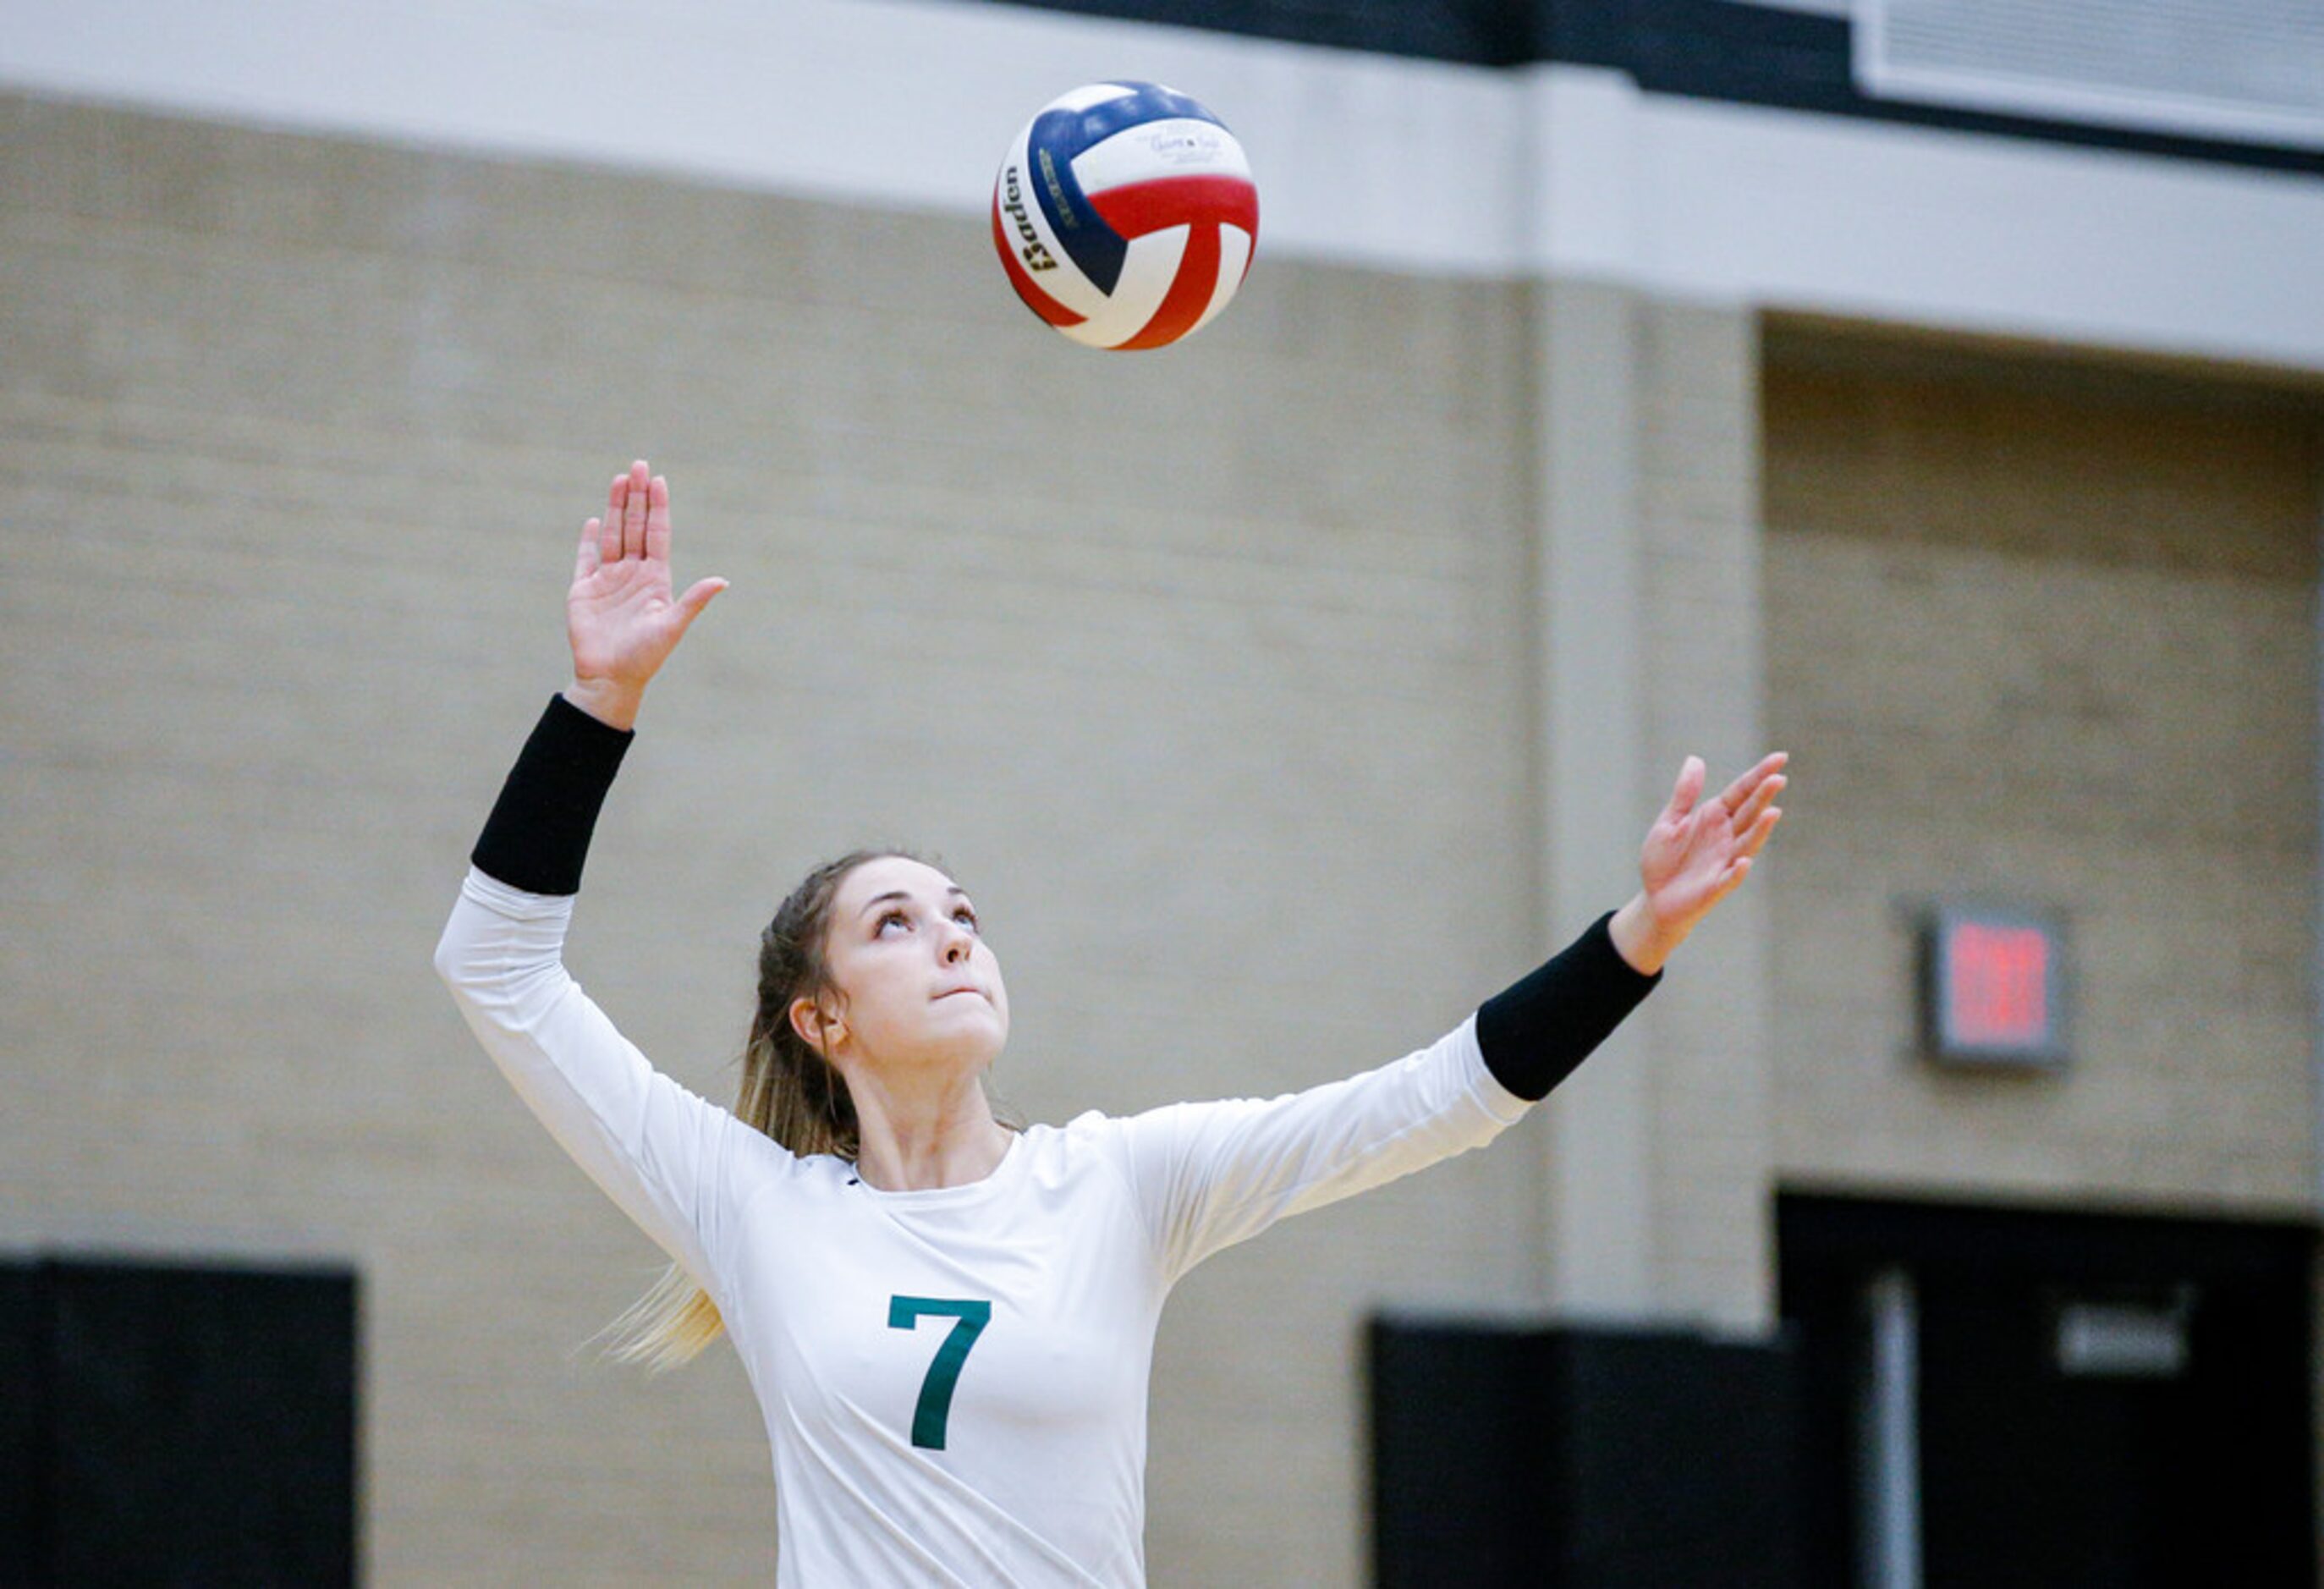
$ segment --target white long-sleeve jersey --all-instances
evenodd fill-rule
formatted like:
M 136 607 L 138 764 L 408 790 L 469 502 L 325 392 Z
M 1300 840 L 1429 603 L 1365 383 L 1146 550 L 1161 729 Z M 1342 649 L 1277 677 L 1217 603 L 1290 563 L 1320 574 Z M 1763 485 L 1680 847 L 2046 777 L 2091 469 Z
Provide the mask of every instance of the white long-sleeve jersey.
M 1276 1099 L 1183 1104 L 1122 1119 L 1094 1113 L 1021 1132 L 985 1180 L 943 1189 L 885 1193 L 861 1183 L 843 1159 L 798 1156 L 653 1069 L 565 971 L 561 951 L 574 899 L 525 893 L 472 869 L 438 948 L 437 965 L 486 1051 L 567 1151 L 715 1300 L 762 1407 L 776 1474 L 781 1585 L 1137 1585 L 1143 1583 L 1143 1482 L 1150 1357 L 1163 1298 L 1193 1264 L 1288 1215 L 1334 1201 L 1488 1141 L 1529 1108 L 1486 1070 L 1470 1020 L 1426 1049 L 1369 1073 Z

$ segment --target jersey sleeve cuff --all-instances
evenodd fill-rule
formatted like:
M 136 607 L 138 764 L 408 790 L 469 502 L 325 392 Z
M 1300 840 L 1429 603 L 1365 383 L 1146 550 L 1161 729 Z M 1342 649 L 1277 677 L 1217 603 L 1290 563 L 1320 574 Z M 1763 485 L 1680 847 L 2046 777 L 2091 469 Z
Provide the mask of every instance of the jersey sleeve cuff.
M 540 895 L 577 894 L 586 856 L 603 803 L 635 733 L 602 723 L 559 696 L 552 697 L 505 781 L 470 859 L 479 871 L 520 891 Z
M 1556 956 L 1480 1007 L 1475 1016 L 1477 1040 L 1486 1066 L 1508 1092 L 1524 1100 L 1540 1100 L 1582 1063 L 1659 984 L 1662 973 L 1647 975 L 1628 965 L 1612 942 L 1609 911 Z

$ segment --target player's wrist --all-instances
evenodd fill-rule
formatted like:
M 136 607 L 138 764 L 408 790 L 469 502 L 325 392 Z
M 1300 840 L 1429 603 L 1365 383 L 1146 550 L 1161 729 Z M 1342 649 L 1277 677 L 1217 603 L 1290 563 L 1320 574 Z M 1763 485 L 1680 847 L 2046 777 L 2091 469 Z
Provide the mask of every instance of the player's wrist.
M 1644 891 L 1615 912 L 1607 928 L 1618 955 L 1640 975 L 1654 975 L 1660 972 L 1691 929 L 1691 924 L 1674 926 L 1660 918 Z
M 564 698 L 572 706 L 610 727 L 624 731 L 633 731 L 644 692 L 643 684 L 631 685 L 605 678 L 584 678 L 577 675 L 563 692 Z

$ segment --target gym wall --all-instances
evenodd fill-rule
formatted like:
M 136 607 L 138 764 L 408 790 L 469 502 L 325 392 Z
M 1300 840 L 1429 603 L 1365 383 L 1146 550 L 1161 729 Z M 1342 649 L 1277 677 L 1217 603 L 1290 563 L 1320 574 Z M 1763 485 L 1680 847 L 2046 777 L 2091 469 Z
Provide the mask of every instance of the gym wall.
M 2256 372 L 2160 370 L 2015 350 L 1932 347 L 1796 326 L 1770 337 L 1765 390 L 1769 699 L 1772 733 L 1812 750 L 1812 807 L 1773 873 L 1780 1173 L 1790 1182 L 2285 1215 L 2310 1207 L 2316 1182 L 2312 1000 L 2316 840 L 2316 574 L 2324 477 L 2324 398 Z M 2070 945 L 2068 1063 L 2053 1074 L 1977 1074 L 1926 1063 L 1916 1021 L 1916 918 L 1944 897 L 2038 904 L 2063 911 Z

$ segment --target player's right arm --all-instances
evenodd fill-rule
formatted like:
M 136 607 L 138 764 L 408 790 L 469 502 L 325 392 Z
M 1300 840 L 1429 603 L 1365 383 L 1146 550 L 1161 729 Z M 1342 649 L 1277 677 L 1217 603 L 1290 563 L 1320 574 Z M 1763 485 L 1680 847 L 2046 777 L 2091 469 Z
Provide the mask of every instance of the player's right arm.
M 654 1070 L 576 984 L 563 964 L 562 947 L 595 820 L 630 741 L 641 693 L 692 620 L 724 584 L 705 579 L 677 602 L 669 599 L 668 486 L 640 464 L 613 484 L 607 515 L 586 525 L 567 609 L 576 682 L 549 705 L 496 800 L 437 951 L 436 965 L 473 1031 L 519 1094 L 570 1155 L 643 1229 L 715 1294 L 709 1253 L 716 1239 L 718 1186 L 740 1122 Z

